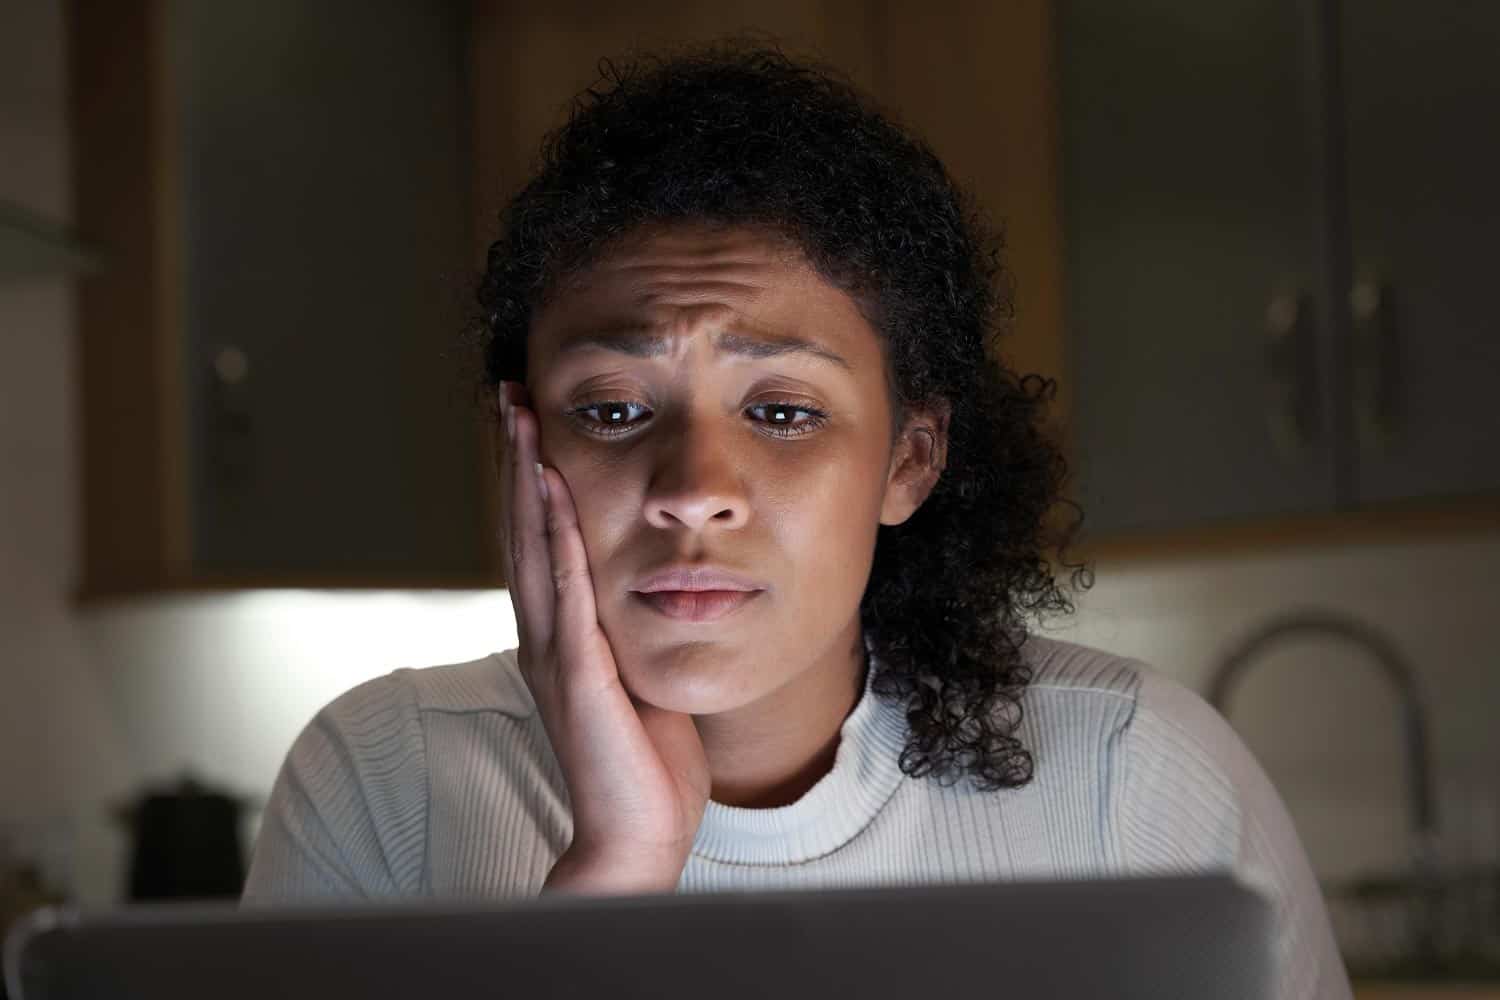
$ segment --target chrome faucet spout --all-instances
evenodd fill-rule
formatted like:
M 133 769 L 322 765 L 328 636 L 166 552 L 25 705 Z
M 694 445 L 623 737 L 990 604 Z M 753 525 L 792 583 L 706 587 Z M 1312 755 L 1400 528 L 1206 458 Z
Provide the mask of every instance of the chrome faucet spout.
M 1431 762 L 1426 719 L 1413 668 L 1392 640 L 1368 623 L 1336 612 L 1309 609 L 1281 616 L 1256 629 L 1223 658 L 1210 679 L 1208 700 L 1226 718 L 1228 699 L 1236 683 L 1242 680 L 1254 661 L 1274 643 L 1296 637 L 1336 637 L 1366 651 L 1396 692 L 1400 705 L 1408 779 L 1408 812 L 1411 837 L 1411 863 L 1418 883 L 1432 890 L 1436 885 L 1437 814 L 1431 777 Z M 1434 914 L 1431 899 L 1417 928 L 1415 944 L 1419 952 L 1431 955 L 1435 946 Z

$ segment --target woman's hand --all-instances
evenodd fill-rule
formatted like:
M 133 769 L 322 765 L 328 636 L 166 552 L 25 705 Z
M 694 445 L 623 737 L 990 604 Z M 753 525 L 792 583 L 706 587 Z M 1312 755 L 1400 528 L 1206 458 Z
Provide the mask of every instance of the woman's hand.
M 594 589 L 570 491 L 558 471 L 539 466 L 539 424 L 523 384 L 503 381 L 499 398 L 509 440 L 500 472 L 505 571 L 519 626 L 519 662 L 568 786 L 574 821 L 573 842 L 551 871 L 543 891 L 632 892 L 675 890 L 704 811 L 712 786 L 702 745 L 691 715 L 666 711 L 635 700 L 624 689 L 611 648 L 597 617 Z

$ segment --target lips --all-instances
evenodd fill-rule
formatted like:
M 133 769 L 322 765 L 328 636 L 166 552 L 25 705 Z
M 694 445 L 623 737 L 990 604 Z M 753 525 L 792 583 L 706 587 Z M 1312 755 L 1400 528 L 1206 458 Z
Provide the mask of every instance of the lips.
M 707 563 L 675 563 L 648 573 L 637 580 L 632 589 L 631 597 L 662 617 L 688 622 L 706 622 L 717 621 L 733 614 L 751 603 L 768 589 L 766 584 L 749 576 L 724 567 Z
M 661 615 L 677 620 L 691 622 L 707 622 L 719 620 L 736 612 L 755 601 L 763 592 L 759 590 L 748 591 L 742 590 L 660 590 L 647 593 L 636 592 L 633 596 Z
M 674 564 L 647 574 L 638 580 L 631 589 L 644 594 L 665 591 L 691 591 L 696 592 L 719 591 L 759 591 L 767 589 L 765 583 L 726 568 L 708 564 Z

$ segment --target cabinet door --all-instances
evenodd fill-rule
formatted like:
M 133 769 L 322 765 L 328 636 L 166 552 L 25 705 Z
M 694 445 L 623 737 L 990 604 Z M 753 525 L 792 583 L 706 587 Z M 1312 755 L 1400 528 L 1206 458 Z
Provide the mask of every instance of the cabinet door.
M 181 143 L 185 348 L 194 573 L 214 574 L 392 574 L 397 579 L 440 578 L 485 568 L 479 424 L 456 352 L 474 278 L 467 264 L 471 180 L 467 160 L 464 5 L 396 0 L 274 0 L 252 4 L 174 3 L 170 21 Z
M 1316 102 L 1307 24 L 1296 0 L 1139 0 L 1062 0 L 1059 30 L 1064 164 L 1063 197 L 1069 369 L 1075 377 L 1071 439 L 1086 522 L 1095 537 L 1270 514 L 1327 510 L 1336 502 L 1323 400 L 1329 390 L 1315 358 L 1323 287 Z M 1267 311 L 1282 330 L 1273 353 Z
M 1353 245 L 1356 379 L 1355 401 L 1360 437 L 1358 484 L 1362 504 L 1467 495 L 1500 490 L 1500 409 L 1493 398 L 1500 381 L 1500 311 L 1495 304 L 1497 247 L 1500 225 L 1500 4 L 1478 0 L 1421 6 L 1395 0 L 1360 0 L 1342 5 L 1350 212 Z

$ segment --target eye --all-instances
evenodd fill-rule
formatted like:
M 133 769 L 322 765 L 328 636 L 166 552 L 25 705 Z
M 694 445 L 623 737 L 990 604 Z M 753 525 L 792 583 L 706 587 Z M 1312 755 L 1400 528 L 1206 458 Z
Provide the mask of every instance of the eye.
M 632 408 L 649 413 L 649 409 L 641 404 L 624 401 L 604 401 L 576 407 L 568 411 L 570 415 L 578 416 L 595 412 L 601 416 L 582 420 L 593 433 L 609 436 L 628 432 L 638 421 L 631 421 L 628 416 Z
M 762 422 L 773 436 L 792 438 L 816 431 L 827 422 L 827 413 L 817 408 L 786 402 L 756 403 L 746 408 L 747 414 L 762 411 L 765 415 Z M 644 421 L 630 418 L 632 410 L 650 414 L 649 408 L 641 404 L 620 400 L 613 400 L 586 404 L 567 411 L 586 426 L 590 432 L 602 436 L 612 436 L 626 433 Z M 807 415 L 802 419 L 795 418 L 798 413 Z
M 757 403 L 747 408 L 747 412 L 764 411 L 767 415 L 766 424 L 773 434 L 783 437 L 795 437 L 815 431 L 826 423 L 827 415 L 824 411 L 808 406 L 804 406 L 788 402 Z M 792 415 L 796 413 L 808 414 L 805 420 L 796 420 Z

